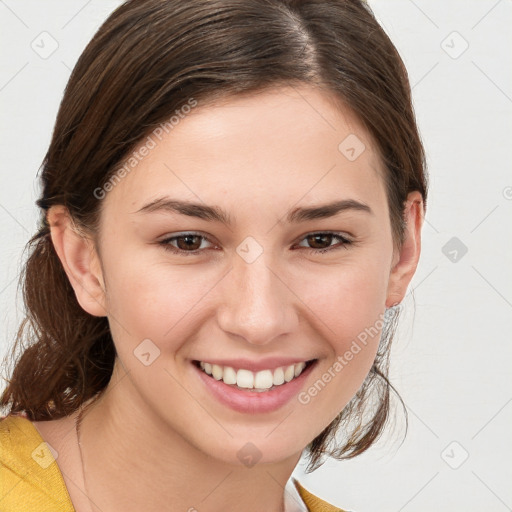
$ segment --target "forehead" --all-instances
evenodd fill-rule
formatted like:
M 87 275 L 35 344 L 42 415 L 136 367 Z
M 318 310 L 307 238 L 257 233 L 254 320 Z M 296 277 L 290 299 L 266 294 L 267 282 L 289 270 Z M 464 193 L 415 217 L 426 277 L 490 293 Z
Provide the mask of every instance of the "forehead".
M 133 153 L 139 153 L 136 162 L 108 195 L 107 202 L 130 207 L 131 212 L 148 200 L 164 193 L 175 194 L 191 199 L 209 201 L 231 199 L 240 206 L 256 206 L 255 200 L 261 205 L 262 195 L 274 203 L 284 200 L 316 201 L 320 197 L 327 200 L 349 195 L 354 199 L 367 199 L 369 195 L 383 195 L 382 170 L 375 144 L 353 112 L 324 92 L 308 87 L 285 87 L 242 96 L 230 97 L 214 103 L 199 104 L 177 119 L 171 129 L 154 131 Z M 145 144 L 148 149 L 140 151 Z

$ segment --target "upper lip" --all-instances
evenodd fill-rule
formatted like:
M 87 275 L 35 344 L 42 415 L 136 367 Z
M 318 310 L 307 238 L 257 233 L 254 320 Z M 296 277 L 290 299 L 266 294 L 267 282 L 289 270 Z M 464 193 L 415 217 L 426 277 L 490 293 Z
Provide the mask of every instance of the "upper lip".
M 235 369 L 246 369 L 255 372 L 268 369 L 273 370 L 280 367 L 284 367 L 301 362 L 307 362 L 313 360 L 314 358 L 271 357 L 270 357 L 256 361 L 253 359 L 242 358 L 236 359 L 223 359 L 211 358 L 199 359 L 196 361 L 201 361 L 207 363 L 231 367 Z

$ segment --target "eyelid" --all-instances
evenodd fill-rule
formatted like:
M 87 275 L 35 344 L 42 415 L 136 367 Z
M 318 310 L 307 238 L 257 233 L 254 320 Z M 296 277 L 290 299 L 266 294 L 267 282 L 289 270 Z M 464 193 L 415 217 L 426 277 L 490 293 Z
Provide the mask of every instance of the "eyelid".
M 354 242 L 354 237 L 348 233 L 339 231 L 320 230 L 318 231 L 314 231 L 308 232 L 302 235 L 297 239 L 295 243 L 300 242 L 309 237 L 314 235 L 318 236 L 325 235 L 329 235 L 336 236 L 344 240 L 348 243 Z
M 218 245 L 210 236 L 202 232 L 198 231 L 183 231 L 165 235 L 163 238 L 157 241 L 157 244 L 161 245 L 167 250 L 176 254 L 185 255 L 191 255 L 198 254 L 202 253 L 205 249 L 197 249 L 192 251 L 188 251 L 182 250 L 173 246 L 170 242 L 178 238 L 188 236 L 188 235 L 200 237 L 208 242 L 214 246 L 214 247 Z
M 168 233 L 160 237 L 159 237 L 158 241 L 165 241 L 176 238 L 189 235 L 198 236 L 200 236 L 209 241 L 212 241 L 212 237 L 210 235 L 200 231 L 193 231 L 195 230 L 190 231 L 186 230 L 187 231 L 180 231 L 176 232 Z

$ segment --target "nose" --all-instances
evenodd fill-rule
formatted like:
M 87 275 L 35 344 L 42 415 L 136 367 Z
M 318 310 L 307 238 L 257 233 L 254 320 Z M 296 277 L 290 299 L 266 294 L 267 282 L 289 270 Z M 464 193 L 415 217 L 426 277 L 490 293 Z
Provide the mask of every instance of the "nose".
M 294 307 L 294 295 L 287 286 L 286 281 L 278 270 L 272 268 L 262 254 L 255 262 L 247 263 L 241 258 L 235 261 L 223 289 L 222 305 L 218 309 L 217 317 L 220 328 L 226 333 L 243 338 L 246 342 L 256 345 L 266 345 L 280 336 L 291 333 L 295 330 L 298 325 L 297 313 Z

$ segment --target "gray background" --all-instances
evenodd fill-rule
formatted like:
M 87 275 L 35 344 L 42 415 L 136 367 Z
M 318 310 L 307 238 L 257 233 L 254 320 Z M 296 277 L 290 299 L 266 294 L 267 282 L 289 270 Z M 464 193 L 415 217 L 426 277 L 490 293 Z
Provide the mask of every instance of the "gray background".
M 331 502 L 359 512 L 440 511 L 512 510 L 512 435 L 511 342 L 512 272 L 510 264 L 512 193 L 512 78 L 511 55 L 512 0 L 426 2 L 418 0 L 372 0 L 369 4 L 399 50 L 409 71 L 418 121 L 427 151 L 431 184 L 420 265 L 404 304 L 402 323 L 392 354 L 392 379 L 408 407 L 410 423 L 408 435 L 403 443 L 403 422 L 398 422 L 372 450 L 350 462 L 329 461 L 313 474 L 305 475 L 301 464 L 294 473 L 306 487 Z M 60 99 L 71 70 L 83 48 L 119 1 L 107 0 L 28 1 L 0 0 L 1 67 L 0 72 L 1 137 L 0 238 L 0 357 L 5 356 L 23 312 L 15 291 L 23 247 L 36 228 L 38 187 L 35 176 L 47 149 Z

